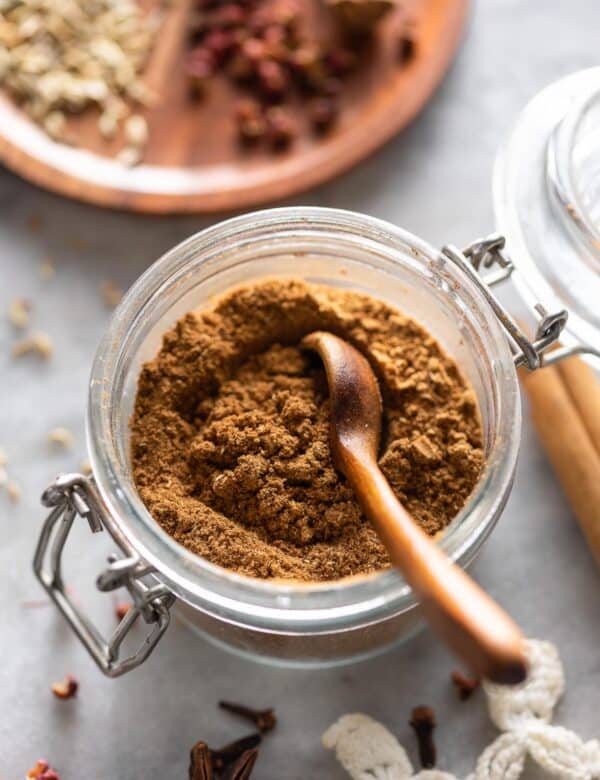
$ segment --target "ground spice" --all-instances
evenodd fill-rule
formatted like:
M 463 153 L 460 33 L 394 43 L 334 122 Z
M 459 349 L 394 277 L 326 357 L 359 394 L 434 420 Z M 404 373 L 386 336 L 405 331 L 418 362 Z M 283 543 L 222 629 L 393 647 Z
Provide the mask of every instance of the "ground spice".
M 300 338 L 316 329 L 329 330 L 351 342 L 366 355 L 380 379 L 385 409 L 380 465 L 398 497 L 427 532 L 433 535 L 445 527 L 461 508 L 477 481 L 482 463 L 482 431 L 475 396 L 454 363 L 425 329 L 387 304 L 363 294 L 292 280 L 267 280 L 229 292 L 209 309 L 188 313 L 164 337 L 161 351 L 141 371 L 131 428 L 133 474 L 140 496 L 157 522 L 180 543 L 211 562 L 253 577 L 322 581 L 378 570 L 389 565 L 387 554 L 368 521 L 363 517 L 350 487 L 332 465 L 328 441 L 329 427 L 327 383 L 318 357 L 299 350 Z

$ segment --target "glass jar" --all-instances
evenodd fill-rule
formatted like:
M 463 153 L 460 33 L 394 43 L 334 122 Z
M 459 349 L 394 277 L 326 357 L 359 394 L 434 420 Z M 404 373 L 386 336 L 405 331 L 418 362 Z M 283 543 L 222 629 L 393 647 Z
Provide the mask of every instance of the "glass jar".
M 87 413 L 87 435 L 93 478 L 65 475 L 46 491 L 42 501 L 53 508 L 41 534 L 35 560 L 35 572 L 106 674 L 117 676 L 143 661 L 166 628 L 174 601 L 187 622 L 212 640 L 246 654 L 288 664 L 330 664 L 369 655 L 411 635 L 419 625 L 418 604 L 411 590 L 395 570 L 320 584 L 269 582 L 242 576 L 214 565 L 184 549 L 156 524 L 139 498 L 131 476 L 129 426 L 140 367 L 157 352 L 164 332 L 189 310 L 208 305 L 212 298 L 238 284 L 263 277 L 301 277 L 311 282 L 359 290 L 386 301 L 422 323 L 458 363 L 477 394 L 483 427 L 485 467 L 468 502 L 439 539 L 440 546 L 459 566 L 467 566 L 491 532 L 510 494 L 520 440 L 521 412 L 515 362 L 538 366 L 542 350 L 558 337 L 562 320 L 544 318 L 536 341 L 532 344 L 503 310 L 476 272 L 479 265 L 497 265 L 496 280 L 507 276 L 511 269 L 497 237 L 472 245 L 464 254 L 450 248 L 440 251 L 397 227 L 361 214 L 322 208 L 283 208 L 237 217 L 198 233 L 163 256 L 138 279 L 119 306 L 97 351 L 92 370 Z M 106 591 L 125 584 L 135 604 L 107 643 L 68 597 L 60 575 L 60 557 L 71 525 L 78 516 L 86 516 L 93 531 L 106 529 L 122 552 L 98 578 L 98 588 Z M 136 655 L 120 661 L 118 649 L 132 622 L 141 615 L 153 630 Z
M 569 317 L 561 341 L 565 349 L 600 357 L 600 136 L 600 66 L 574 73 L 551 84 L 534 97 L 524 109 L 498 155 L 494 172 L 494 204 L 498 229 L 506 237 L 519 272 L 515 279 L 519 294 L 529 305 L 541 300 L 551 307 L 568 309 Z

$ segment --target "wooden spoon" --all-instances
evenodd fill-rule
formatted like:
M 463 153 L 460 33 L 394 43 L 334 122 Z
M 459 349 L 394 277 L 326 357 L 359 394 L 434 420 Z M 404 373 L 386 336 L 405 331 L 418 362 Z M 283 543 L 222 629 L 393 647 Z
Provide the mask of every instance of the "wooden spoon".
M 381 433 L 382 403 L 377 381 L 368 362 L 354 347 L 331 333 L 315 331 L 304 338 L 302 346 L 317 352 L 324 363 L 330 391 L 331 409 L 331 448 L 334 464 L 348 479 L 365 514 L 373 524 L 392 560 L 421 600 L 423 611 L 430 624 L 447 645 L 479 675 L 498 683 L 513 684 L 526 679 L 527 667 L 523 635 L 508 615 L 460 568 L 452 563 L 432 540 L 414 521 L 398 500 L 378 466 L 377 458 Z

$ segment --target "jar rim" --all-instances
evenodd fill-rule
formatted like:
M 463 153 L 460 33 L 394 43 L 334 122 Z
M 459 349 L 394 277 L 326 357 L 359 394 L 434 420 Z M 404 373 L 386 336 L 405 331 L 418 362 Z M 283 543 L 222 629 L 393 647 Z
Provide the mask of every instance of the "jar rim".
M 106 508 L 135 551 L 156 570 L 159 578 L 187 602 L 232 623 L 250 621 L 256 629 L 271 630 L 284 624 L 293 632 L 342 630 L 349 625 L 367 624 L 384 615 L 397 614 L 417 605 L 414 593 L 395 570 L 387 570 L 362 577 L 311 584 L 253 579 L 214 565 L 180 545 L 158 525 L 123 475 L 113 443 L 111 408 L 115 405 L 115 379 L 123 364 L 123 355 L 134 341 L 124 336 L 142 329 L 145 314 L 168 284 L 184 272 L 190 257 L 227 240 L 244 239 L 251 230 L 276 233 L 294 230 L 331 230 L 334 234 L 349 231 L 390 247 L 409 247 L 432 264 L 443 262 L 441 253 L 419 238 L 383 220 L 350 211 L 318 207 L 287 207 L 260 211 L 228 219 L 191 236 L 162 256 L 138 278 L 116 309 L 97 350 L 91 370 L 86 421 L 87 440 L 94 479 Z M 509 343 L 489 303 L 476 285 L 453 263 L 447 267 L 454 295 L 469 294 L 485 321 L 487 356 L 501 377 L 501 398 L 495 442 L 474 491 L 440 540 L 440 547 L 458 564 L 467 565 L 491 531 L 509 495 L 517 459 L 521 424 L 518 384 Z

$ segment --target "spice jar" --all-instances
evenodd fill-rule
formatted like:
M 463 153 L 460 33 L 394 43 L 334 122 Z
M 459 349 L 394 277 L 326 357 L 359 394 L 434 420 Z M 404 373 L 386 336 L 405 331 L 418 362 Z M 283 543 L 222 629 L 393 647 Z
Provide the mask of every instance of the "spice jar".
M 439 250 L 397 227 L 361 214 L 322 208 L 283 208 L 234 218 L 197 234 L 162 257 L 133 286 L 115 312 L 93 363 L 87 413 L 87 430 L 92 476 L 63 475 L 43 493 L 42 502 L 52 509 L 42 529 L 34 561 L 36 575 L 104 673 L 115 677 L 142 663 L 167 628 L 174 608 L 200 634 L 238 652 L 292 665 L 324 665 L 364 657 L 409 637 L 420 625 L 417 599 L 396 570 L 390 570 L 333 582 L 309 584 L 255 580 L 215 566 L 181 547 L 155 523 L 136 492 L 130 467 L 129 426 L 140 367 L 157 352 L 164 332 L 187 311 L 207 305 L 210 299 L 239 284 L 265 277 L 299 276 L 313 282 L 361 291 L 390 303 L 425 326 L 459 365 L 476 392 L 482 420 L 485 467 L 469 500 L 438 541 L 443 550 L 462 567 L 469 564 L 491 532 L 510 494 L 521 433 L 520 395 L 515 366 L 525 365 L 532 370 L 571 351 L 594 350 L 593 344 L 573 343 L 546 356 L 546 352 L 563 334 L 568 315 L 562 306 L 547 313 L 534 298 L 537 331 L 531 340 L 496 298 L 491 286 L 512 277 L 520 289 L 528 283 L 505 253 L 503 237 L 495 235 L 460 250 L 450 247 Z M 134 603 L 110 638 L 106 641 L 70 597 L 61 577 L 61 556 L 72 524 L 86 517 L 93 532 L 107 531 L 118 550 L 96 580 L 102 592 L 126 586 Z M 150 632 L 136 653 L 121 659 L 120 648 L 134 621 L 141 616 Z
M 48 590 L 106 673 L 116 675 L 141 662 L 166 627 L 176 598 L 187 620 L 209 637 L 244 651 L 297 663 L 325 663 L 366 654 L 410 634 L 418 624 L 417 600 L 395 570 L 349 580 L 310 585 L 259 581 L 216 567 L 181 547 L 154 522 L 135 491 L 129 461 L 129 426 L 139 369 L 156 352 L 164 332 L 186 311 L 205 305 L 210 298 L 240 283 L 266 276 L 297 276 L 333 286 L 355 288 L 387 301 L 424 324 L 466 373 L 477 395 L 482 417 L 486 467 L 468 503 L 445 532 L 440 544 L 452 559 L 466 566 L 491 531 L 507 499 L 514 472 L 520 433 L 519 395 L 513 355 L 496 303 L 463 254 L 449 249 L 442 253 L 402 230 L 366 216 L 341 211 L 309 208 L 266 211 L 234 219 L 199 233 L 164 256 L 135 283 L 115 313 L 94 360 L 88 405 L 87 428 L 93 477 L 64 476 L 45 492 L 43 502 L 53 507 L 41 537 L 35 568 Z M 93 530 L 107 529 L 122 552 L 97 579 L 101 591 L 128 586 L 134 602 L 112 640 L 104 643 L 71 602 L 60 580 L 60 555 L 70 527 L 79 515 L 87 517 Z M 119 660 L 119 644 L 139 613 L 152 627 L 151 638 L 134 658 Z M 505 265 L 496 243 L 475 247 L 466 254 L 495 256 Z M 527 342 L 530 355 L 518 359 L 536 359 L 536 347 Z M 559 327 L 552 325 L 549 341 L 558 334 Z

